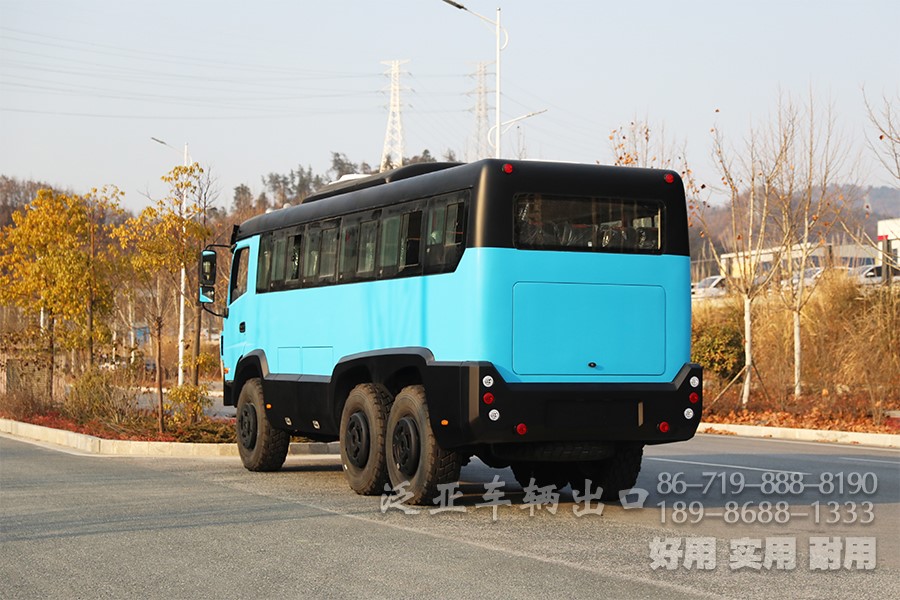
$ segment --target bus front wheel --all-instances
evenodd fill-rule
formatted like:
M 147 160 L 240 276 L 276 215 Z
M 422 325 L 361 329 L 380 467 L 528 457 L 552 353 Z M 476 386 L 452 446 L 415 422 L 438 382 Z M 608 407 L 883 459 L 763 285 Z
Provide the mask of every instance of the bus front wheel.
M 237 406 L 236 424 L 239 453 L 244 467 L 252 471 L 276 471 L 283 465 L 290 445 L 290 436 L 288 432 L 272 427 L 265 414 L 263 389 L 260 378 L 254 378 L 247 381 L 241 389 Z
M 402 490 L 401 500 L 411 504 L 430 504 L 437 495 L 439 485 L 454 482 L 459 479 L 461 464 L 460 457 L 456 452 L 446 451 L 439 446 L 431 429 L 425 391 L 422 385 L 404 387 L 396 397 L 391 408 L 387 426 L 386 450 L 387 468 L 391 483 L 397 491 Z
M 350 487 L 360 495 L 375 495 L 383 492 L 384 485 L 388 480 L 385 459 L 385 427 L 391 403 L 391 395 L 382 388 L 373 384 L 360 384 L 352 389 L 342 411 L 340 430 L 340 451 L 343 468 Z

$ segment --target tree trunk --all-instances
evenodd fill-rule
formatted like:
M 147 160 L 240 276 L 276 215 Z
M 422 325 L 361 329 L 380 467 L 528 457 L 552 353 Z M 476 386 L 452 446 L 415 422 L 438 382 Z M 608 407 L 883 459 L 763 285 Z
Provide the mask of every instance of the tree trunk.
M 53 383 L 55 374 L 54 372 L 55 354 L 55 349 L 54 324 L 55 320 L 52 315 L 51 315 L 48 321 L 49 345 L 49 397 L 52 404 L 55 399 L 54 396 L 54 387 Z
M 88 299 L 87 314 L 87 334 L 88 370 L 93 372 L 94 364 L 94 347 L 93 343 L 94 333 L 93 312 L 94 304 L 93 293 Z
M 134 300 L 133 296 L 129 295 L 128 304 L 128 321 L 129 333 L 130 355 L 130 362 L 133 363 L 135 359 L 136 351 L 135 315 L 134 314 L 135 310 L 134 305 Z
M 753 369 L 752 350 L 752 337 L 751 300 L 749 295 L 744 295 L 744 341 L 745 369 L 742 393 L 742 406 L 746 407 L 750 398 L 751 378 Z
M 794 395 L 797 400 L 802 396 L 802 387 L 801 383 L 802 363 L 801 326 L 801 314 L 799 310 L 793 311 L 793 327 L 794 349 Z
M 164 433 L 165 429 L 164 416 L 164 399 L 163 392 L 161 342 L 162 329 L 163 322 L 161 317 L 156 317 L 155 322 L 156 344 L 155 354 L 156 368 L 156 381 L 158 401 L 158 421 L 159 433 Z

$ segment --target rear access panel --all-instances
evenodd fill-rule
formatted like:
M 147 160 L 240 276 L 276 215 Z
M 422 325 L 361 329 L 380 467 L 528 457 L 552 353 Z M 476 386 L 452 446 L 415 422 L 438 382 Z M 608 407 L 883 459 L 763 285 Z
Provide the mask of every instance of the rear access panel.
M 562 283 L 520 282 L 513 286 L 513 370 L 520 375 L 575 376 L 643 376 L 662 375 L 665 369 L 665 327 L 666 297 L 662 287 L 647 285 L 570 284 Z

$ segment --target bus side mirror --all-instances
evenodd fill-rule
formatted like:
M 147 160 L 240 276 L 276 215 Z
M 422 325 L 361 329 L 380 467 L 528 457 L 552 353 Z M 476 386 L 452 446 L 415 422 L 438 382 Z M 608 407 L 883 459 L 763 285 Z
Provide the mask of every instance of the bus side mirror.
M 205 304 L 215 302 L 215 282 L 217 270 L 216 267 L 216 252 L 213 250 L 204 250 L 201 257 L 199 275 L 199 301 Z

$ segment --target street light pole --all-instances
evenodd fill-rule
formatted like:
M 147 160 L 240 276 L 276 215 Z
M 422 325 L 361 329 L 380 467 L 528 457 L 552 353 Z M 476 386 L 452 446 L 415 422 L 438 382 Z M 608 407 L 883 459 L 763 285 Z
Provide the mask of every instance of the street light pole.
M 469 9 L 465 6 L 452 0 L 442 0 L 446 3 L 456 8 L 470 13 L 491 25 L 495 26 L 496 46 L 496 55 L 495 59 L 496 65 L 495 94 L 495 132 L 493 145 L 495 150 L 495 158 L 501 158 L 501 52 L 508 45 L 509 39 L 508 31 L 501 27 L 501 9 L 498 7 L 496 11 L 496 22 L 490 19 Z M 501 45 L 501 30 L 504 34 L 504 40 Z
M 179 315 L 178 358 L 178 386 L 184 385 L 184 362 L 185 340 L 185 311 L 186 285 L 186 269 L 182 263 L 180 274 Z M 183 186 L 179 210 L 179 216 L 182 220 L 182 233 L 184 233 L 184 224 L 183 226 L 184 213 L 187 200 L 186 196 L 187 190 Z M 184 167 L 188 167 L 189 154 L 188 151 L 188 143 L 185 141 L 183 160 Z M 151 137 L 152 140 L 177 151 L 176 149 L 165 142 L 155 137 Z M 156 368 L 160 368 L 159 364 Z

